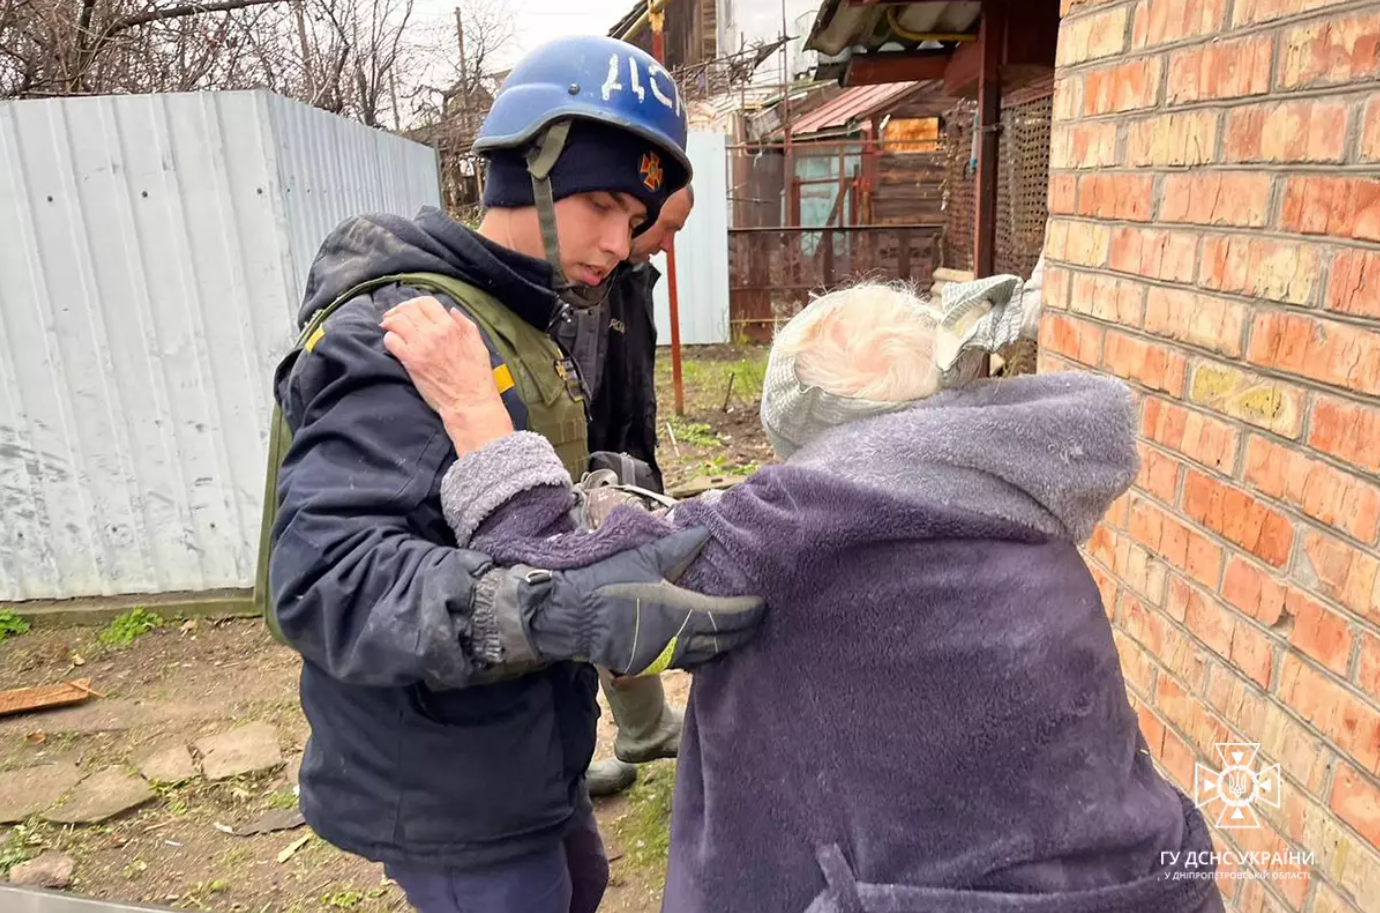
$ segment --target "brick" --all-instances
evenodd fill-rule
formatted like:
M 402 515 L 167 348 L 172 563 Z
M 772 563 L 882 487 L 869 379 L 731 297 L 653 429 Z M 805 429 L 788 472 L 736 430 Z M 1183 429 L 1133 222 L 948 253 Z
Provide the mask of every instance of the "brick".
M 1219 41 L 1174 52 L 1169 59 L 1166 100 L 1170 105 L 1209 100 L 1245 97 L 1267 93 L 1270 85 L 1273 36 L 1263 35 L 1228 41 Z
M 1098 587 L 1100 596 L 1105 612 L 1109 618 L 1114 617 L 1119 590 L 1115 577 L 1103 570 L 1096 563 L 1089 563 L 1089 569 Z
M 1264 437 L 1253 436 L 1248 443 L 1245 462 L 1245 480 L 1267 495 L 1295 506 L 1314 519 L 1338 529 L 1363 542 L 1373 545 L 1380 536 L 1380 487 L 1322 462 L 1273 443 Z
M 1278 693 L 1280 698 L 1365 769 L 1373 773 L 1380 772 L 1380 712 L 1364 704 L 1340 685 L 1306 664 L 1292 653 L 1286 652 L 1282 656 Z
M 1238 26 L 1274 20 L 1310 11 L 1334 4 L 1337 0 L 1237 0 L 1233 17 L 1233 25 Z
M 1286 831 L 1299 844 L 1315 852 L 1317 859 L 1316 871 L 1331 879 L 1340 889 L 1351 893 L 1359 905 L 1346 904 L 1342 909 L 1346 913 L 1375 913 L 1380 910 L 1380 855 L 1363 841 L 1352 837 L 1339 823 L 1332 813 L 1294 790 L 1285 792 Z M 1325 908 L 1315 905 L 1313 913 L 1320 913 Z M 1319 878 L 1318 891 L 1326 886 Z
M 1337 772 L 1328 806 L 1342 819 L 1353 827 L 1374 846 L 1380 846 L 1380 787 L 1349 765 L 1341 765 Z
M 1380 319 L 1380 253 L 1370 251 L 1347 250 L 1338 252 L 1332 263 L 1324 307 L 1329 310 L 1350 315 Z
M 1196 696 L 1191 694 L 1169 676 L 1157 676 L 1155 686 L 1155 707 L 1169 722 L 1186 735 L 1201 754 L 1210 754 L 1217 743 L 1230 741 L 1231 737 L 1225 725 Z
M 1108 265 L 1112 270 L 1173 282 L 1192 282 L 1194 274 L 1194 265 L 1198 236 L 1194 233 L 1120 226 L 1112 228 Z
M 1141 428 L 1142 436 L 1203 465 L 1230 473 L 1235 462 L 1239 435 L 1234 428 L 1214 418 L 1159 399 L 1151 398 L 1145 402 Z
M 1199 346 L 1232 357 L 1241 355 L 1243 331 L 1246 317 L 1246 307 L 1241 303 L 1182 290 L 1153 287 L 1147 293 L 1145 316 L 1145 329 L 1154 334 Z
M 1153 686 L 1153 665 L 1147 653 L 1130 638 L 1114 630 L 1113 636 L 1121 661 L 1122 672 L 1127 682 L 1142 694 L 1149 694 Z
M 1191 586 L 1175 576 L 1169 582 L 1169 604 L 1174 606 L 1172 611 L 1184 619 L 1184 626 L 1217 655 L 1231 658 L 1231 635 L 1236 623 L 1231 614 L 1209 600 Z
M 1127 133 L 1126 164 L 1136 166 L 1200 165 L 1214 161 L 1216 156 L 1216 141 L 1219 116 L 1216 111 L 1193 111 L 1163 115 L 1131 124 Z
M 1302 651 L 1335 673 L 1345 676 L 1348 668 L 1353 640 L 1350 629 L 1345 618 L 1327 609 L 1301 592 L 1291 591 L 1286 602 L 1286 609 L 1294 618 L 1294 624 L 1289 639 L 1290 645 Z
M 1310 572 L 1320 593 L 1338 603 L 1363 618 L 1380 622 L 1380 560 L 1333 537 L 1310 531 L 1303 535 L 1302 557 L 1305 564 L 1304 570 Z
M 1050 168 L 1055 170 L 1104 168 L 1116 165 L 1117 125 L 1113 122 L 1092 122 L 1059 127 L 1051 131 Z
M 1364 161 L 1375 161 L 1380 160 L 1380 96 L 1373 96 L 1367 104 L 1364 110 L 1363 128 L 1360 139 L 1359 156 Z
M 1346 83 L 1370 78 L 1380 73 L 1380 17 L 1371 9 L 1343 18 L 1331 17 L 1306 23 L 1285 31 L 1281 39 L 1280 87 L 1289 88 Z
M 1308 439 L 1309 446 L 1369 472 L 1380 472 L 1380 408 L 1355 403 L 1324 395 L 1315 397 Z
M 1052 214 L 1072 214 L 1075 210 L 1077 187 L 1077 177 L 1073 175 L 1063 175 L 1057 174 L 1051 176 L 1048 194 L 1048 211 Z
M 1274 567 L 1283 568 L 1288 562 L 1294 539 L 1293 527 L 1287 517 L 1241 490 L 1190 468 L 1185 478 L 1182 499 L 1182 510 L 1191 518 L 1206 528 L 1215 532 Z
M 1207 587 L 1216 588 L 1223 561 L 1223 550 L 1206 537 L 1194 531 L 1177 519 L 1142 498 L 1132 499 L 1128 530 L 1131 538 Z
M 1110 228 L 1102 224 L 1090 222 L 1072 222 L 1068 228 L 1066 256 L 1068 262 L 1087 267 L 1100 267 L 1105 264 L 1110 243 Z
M 1256 105 L 1233 109 L 1228 116 L 1223 160 L 1233 163 L 1261 162 L 1274 163 L 1319 163 L 1340 162 L 1344 159 L 1347 136 L 1347 106 L 1338 102 L 1306 100 Z
M 1228 172 L 1192 172 L 1164 176 L 1159 217 L 1166 222 L 1257 227 L 1264 227 L 1267 221 L 1271 177 L 1267 174 Z
M 1072 76 L 1056 80 L 1052 105 L 1052 122 L 1057 124 L 1073 120 L 1079 117 L 1084 105 L 1084 79 L 1080 76 Z
M 1057 53 L 1057 63 L 1061 66 L 1068 66 L 1121 53 L 1126 47 L 1125 35 L 1128 12 L 1128 7 L 1118 7 L 1108 11 L 1080 18 L 1063 24 L 1060 31 Z
M 1367 393 L 1380 392 L 1380 332 L 1297 314 L 1263 311 L 1255 313 L 1247 357 L 1250 363 L 1308 378 L 1330 385 Z
M 1257 742 L 1266 755 L 1279 763 L 1284 771 L 1309 790 L 1316 793 L 1321 790 L 1330 766 L 1330 756 L 1322 742 L 1296 721 L 1258 687 L 1228 667 L 1213 664 L 1204 693 L 1209 705 L 1247 740 Z
M 1040 338 L 1042 347 L 1046 346 L 1056 353 L 1092 367 L 1100 366 L 1104 331 L 1099 325 L 1051 312 L 1042 315 Z
M 1254 298 L 1302 305 L 1310 303 L 1320 270 L 1320 259 L 1315 245 L 1292 243 L 1239 235 L 1205 237 L 1197 277 L 1198 285 L 1208 289 L 1240 294 Z
M 1192 3 L 1181 0 L 1142 0 L 1136 5 L 1132 29 L 1132 48 L 1138 49 L 1176 42 L 1218 31 L 1224 22 L 1225 0 L 1204 0 Z
M 1380 240 L 1380 180 L 1369 178 L 1330 177 L 1295 175 L 1287 179 L 1280 222 L 1285 231 L 1363 240 Z
M 1181 465 L 1177 460 L 1140 442 L 1138 449 L 1141 460 L 1141 468 L 1136 483 L 1139 488 L 1168 504 L 1175 502 Z
M 1085 370 L 1079 366 L 1051 354 L 1047 348 L 1041 348 L 1037 355 L 1037 374 L 1052 374 L 1061 372 Z
M 1195 761 L 1194 753 L 1187 743 L 1173 731 L 1166 729 L 1161 744 L 1161 750 L 1157 758 L 1167 774 L 1183 790 L 1191 791 Z
M 1249 616 L 1268 626 L 1276 625 L 1284 609 L 1288 588 L 1245 559 L 1233 556 L 1226 568 L 1221 591 L 1226 601 Z
M 1069 290 L 1071 282 L 1071 273 L 1066 269 L 1048 265 L 1044 271 L 1041 295 L 1042 306 L 1046 308 L 1053 308 L 1063 310 L 1068 308 Z
M 1357 684 L 1380 704 L 1380 637 L 1363 631 L 1361 635 L 1357 679 Z
M 1288 438 L 1297 439 L 1301 434 L 1304 409 L 1304 393 L 1296 387 L 1248 373 L 1223 364 L 1203 361 L 1192 370 L 1189 391 L 1189 400 L 1212 410 L 1271 431 Z
M 1152 605 L 1159 605 L 1164 599 L 1167 576 L 1165 566 L 1159 562 L 1145 549 L 1137 545 L 1127 536 L 1122 535 L 1115 538 L 1112 565 L 1113 571 L 1132 592 Z
M 1164 725 L 1154 714 L 1147 703 L 1141 702 L 1135 709 L 1141 732 L 1152 755 L 1158 757 L 1162 752 L 1165 729 Z
M 1073 275 L 1071 296 L 1068 303 L 1068 310 L 1124 326 L 1139 327 L 1143 321 L 1144 286 L 1136 283 L 1098 274 L 1078 273 Z
M 1176 397 L 1181 396 L 1185 386 L 1187 359 L 1182 355 L 1162 345 L 1147 342 L 1119 332 L 1109 331 L 1106 338 L 1102 365 L 1106 371 L 1119 377 L 1135 381 L 1149 388 L 1162 391 Z
M 1083 176 L 1079 180 L 1077 214 L 1087 217 L 1133 221 L 1149 221 L 1152 209 L 1153 176 L 1147 175 L 1135 175 L 1107 173 Z
M 1081 112 L 1083 116 L 1097 116 L 1153 107 L 1158 101 L 1163 61 L 1159 56 L 1140 59 L 1088 73 L 1082 83 Z M 1060 103 L 1056 90 L 1055 106 Z
M 1266 879 L 1253 879 L 1242 885 L 1241 896 L 1236 903 L 1236 909 L 1242 912 L 1256 910 L 1266 913 L 1284 913 L 1301 910 L 1310 888 L 1307 866 L 1273 861 L 1278 856 L 1286 856 L 1293 848 L 1273 826 L 1262 823 L 1259 827 L 1234 829 L 1230 832 L 1237 845 L 1248 854 L 1266 854 L 1272 861 L 1262 865 L 1247 864 L 1246 868 L 1261 872 Z M 1265 888 L 1268 883 L 1288 901 L 1288 906 L 1280 905 Z M 1267 819 L 1268 804 L 1257 802 L 1256 812 Z

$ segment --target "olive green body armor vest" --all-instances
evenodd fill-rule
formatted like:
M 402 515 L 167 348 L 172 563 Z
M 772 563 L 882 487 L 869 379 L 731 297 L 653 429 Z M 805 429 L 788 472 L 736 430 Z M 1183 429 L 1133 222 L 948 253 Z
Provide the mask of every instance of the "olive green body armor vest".
M 514 387 L 528 414 L 527 429 L 548 439 L 573 479 L 579 480 L 588 469 L 587 422 L 583 395 L 562 350 L 544 331 L 529 324 L 490 295 L 458 279 L 440 274 L 418 273 L 382 277 L 356 285 L 315 314 L 302 331 L 286 361 L 310 354 L 325 331 L 324 322 L 344 303 L 392 283 L 452 298 L 480 328 L 503 360 L 493 371 L 500 395 Z M 256 609 L 262 614 L 276 638 L 284 641 L 269 590 L 268 576 L 271 536 L 278 512 L 278 477 L 293 436 L 277 403 L 272 416 L 254 597 Z

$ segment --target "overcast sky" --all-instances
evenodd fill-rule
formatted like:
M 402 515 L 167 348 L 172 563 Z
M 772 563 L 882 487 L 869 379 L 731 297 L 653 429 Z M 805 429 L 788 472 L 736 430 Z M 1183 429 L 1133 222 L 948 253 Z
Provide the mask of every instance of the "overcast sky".
M 500 56 L 499 68 L 507 68 L 525 53 L 550 39 L 570 34 L 604 34 L 632 7 L 634 0 L 510 0 L 508 5 L 513 19 L 514 37 Z M 454 0 L 415 0 L 415 14 L 420 20 L 437 21 L 443 19 L 453 21 Z

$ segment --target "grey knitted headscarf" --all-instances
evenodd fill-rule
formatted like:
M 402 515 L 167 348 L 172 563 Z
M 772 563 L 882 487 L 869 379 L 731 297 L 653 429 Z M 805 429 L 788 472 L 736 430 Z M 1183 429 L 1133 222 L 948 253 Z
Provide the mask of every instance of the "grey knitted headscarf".
M 842 306 L 835 293 L 815 299 L 778 333 L 769 357 L 761 403 L 761 420 L 772 447 L 780 458 L 785 459 L 821 430 L 855 420 L 910 408 L 916 401 L 880 401 L 836 395 L 798 380 L 796 345 L 803 330 L 824 312 Z M 941 390 L 963 385 L 978 376 L 983 356 L 1020 337 L 1023 311 L 1020 292 L 1023 283 L 1017 276 L 1006 275 L 944 286 L 942 307 L 936 309 L 914 294 L 907 296 L 919 316 L 928 316 L 937 323 L 934 355 Z

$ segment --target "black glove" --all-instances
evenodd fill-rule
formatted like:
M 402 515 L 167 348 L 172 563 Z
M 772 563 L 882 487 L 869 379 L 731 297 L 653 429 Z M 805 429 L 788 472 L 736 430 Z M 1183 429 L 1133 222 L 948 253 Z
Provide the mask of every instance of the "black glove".
M 620 675 L 652 675 L 670 668 L 688 668 L 746 643 L 755 633 L 764 612 L 762 600 L 756 597 L 709 597 L 673 585 L 709 540 L 708 531 L 696 528 L 620 553 L 586 567 L 557 571 L 521 566 L 490 571 L 480 586 L 475 608 L 476 616 L 491 610 L 503 651 L 503 665 L 571 659 L 591 662 Z

